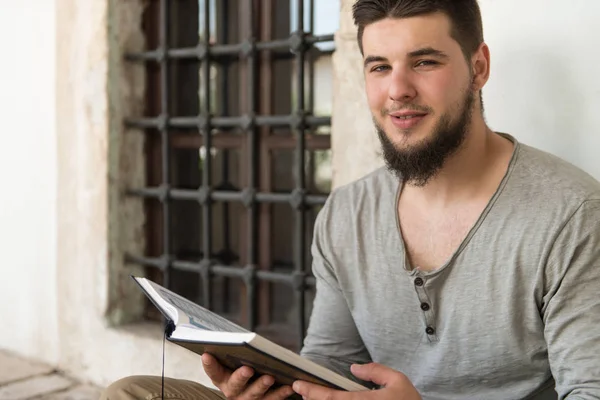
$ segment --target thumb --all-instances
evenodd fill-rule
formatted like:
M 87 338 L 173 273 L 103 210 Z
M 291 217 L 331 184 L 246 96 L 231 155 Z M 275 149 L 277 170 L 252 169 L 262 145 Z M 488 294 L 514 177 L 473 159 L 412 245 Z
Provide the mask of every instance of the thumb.
M 386 386 L 389 385 L 400 377 L 404 378 L 403 374 L 381 364 L 375 363 L 363 364 L 365 365 L 353 364 L 351 367 L 351 373 L 361 380 L 373 382 L 378 385 Z
M 215 357 L 208 353 L 203 353 L 201 357 L 204 371 L 215 385 L 219 386 L 227 381 L 231 375 L 231 371 L 230 371 L 222 365 L 219 362 Z

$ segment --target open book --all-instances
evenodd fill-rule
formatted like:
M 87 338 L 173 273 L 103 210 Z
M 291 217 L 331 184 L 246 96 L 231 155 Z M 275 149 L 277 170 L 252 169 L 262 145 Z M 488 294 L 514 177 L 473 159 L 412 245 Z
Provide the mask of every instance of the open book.
M 148 297 L 172 325 L 172 330 L 166 331 L 168 340 L 199 354 L 206 352 L 214 356 L 225 366 L 233 370 L 245 365 L 254 369 L 256 377 L 266 374 L 275 377 L 275 385 L 290 385 L 296 380 L 303 380 L 340 390 L 353 391 L 369 390 L 367 388 L 353 381 L 276 344 L 257 334 L 249 331 L 163 287 L 145 278 L 133 277 Z

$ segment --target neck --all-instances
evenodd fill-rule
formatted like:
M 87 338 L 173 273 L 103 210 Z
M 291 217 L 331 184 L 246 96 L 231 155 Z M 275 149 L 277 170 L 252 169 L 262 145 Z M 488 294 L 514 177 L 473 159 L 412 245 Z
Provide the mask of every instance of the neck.
M 473 118 L 470 128 L 460 149 L 447 159 L 442 169 L 424 186 L 416 186 L 406 183 L 402 192 L 431 206 L 445 206 L 456 202 L 474 198 L 483 193 L 488 193 L 492 188 L 494 192 L 497 186 L 489 186 L 497 179 L 490 179 L 494 174 L 494 166 L 498 167 L 498 161 L 513 147 L 510 142 L 491 131 L 486 125 L 483 118 Z M 502 168 L 502 175 L 504 175 L 505 168 Z

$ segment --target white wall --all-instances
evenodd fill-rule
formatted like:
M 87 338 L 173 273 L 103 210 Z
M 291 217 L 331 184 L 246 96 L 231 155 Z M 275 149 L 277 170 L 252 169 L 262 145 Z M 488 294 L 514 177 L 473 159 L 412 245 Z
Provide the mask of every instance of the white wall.
M 484 91 L 487 119 L 492 129 L 512 134 L 520 141 L 553 153 L 575 164 L 600 179 L 600 56 L 600 33 L 599 28 L 600 0 L 479 0 L 483 16 L 485 38 L 491 50 L 491 77 Z M 361 177 L 382 164 L 379 154 L 379 145 L 364 98 L 364 86 L 351 15 L 352 0 L 342 0 L 341 28 L 336 35 L 337 52 L 334 56 L 334 110 L 332 132 L 334 185 L 339 186 Z
M 0 347 L 52 362 L 58 359 L 56 283 L 56 154 L 55 103 L 55 0 L 30 0 L 4 1 L 0 3 L 0 46 L 3 56 L 0 65 L 0 115 L 2 121 L 0 137 L 0 182 L 2 186 L 0 202 L 0 318 L 4 327 L 0 332 Z
M 562 0 L 480 0 L 484 22 L 485 38 L 491 49 L 492 67 L 490 80 L 484 91 L 488 121 L 492 129 L 511 133 L 521 141 L 553 153 L 566 159 L 600 179 L 600 50 L 600 36 L 598 22 L 600 14 L 600 2 L 596 0 L 572 0 L 566 3 Z

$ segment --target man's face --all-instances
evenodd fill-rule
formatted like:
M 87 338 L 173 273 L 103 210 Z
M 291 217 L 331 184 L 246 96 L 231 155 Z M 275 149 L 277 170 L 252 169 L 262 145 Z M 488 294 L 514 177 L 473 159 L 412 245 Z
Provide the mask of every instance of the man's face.
M 446 159 L 462 145 L 470 123 L 474 101 L 471 66 L 467 63 L 459 45 L 450 35 L 451 28 L 449 18 L 442 13 L 401 19 L 385 19 L 369 25 L 365 28 L 362 40 L 365 64 L 364 68 L 367 97 L 376 127 L 381 140 L 385 160 L 389 168 L 415 185 L 425 185 L 442 167 Z

